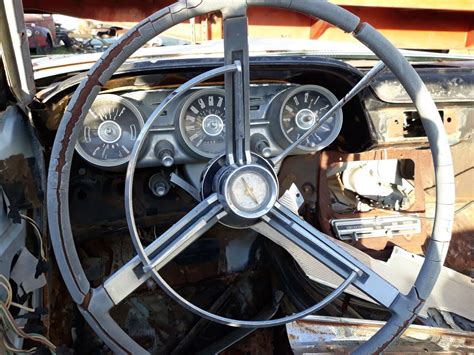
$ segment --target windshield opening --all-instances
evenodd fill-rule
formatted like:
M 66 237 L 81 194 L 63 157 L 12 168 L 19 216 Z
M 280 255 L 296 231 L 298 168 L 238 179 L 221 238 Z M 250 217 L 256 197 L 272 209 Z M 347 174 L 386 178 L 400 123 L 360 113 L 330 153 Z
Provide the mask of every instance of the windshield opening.
M 400 49 L 404 49 L 411 60 L 423 60 L 436 58 L 449 59 L 449 55 L 455 55 L 457 60 L 472 59 L 470 55 L 474 53 L 469 12 L 457 11 L 435 11 L 431 9 L 389 9 L 382 7 L 365 7 L 347 6 L 349 10 L 354 12 L 363 19 L 372 24 Z M 351 35 L 343 32 L 324 21 L 296 13 L 273 8 L 250 8 L 248 13 L 249 23 L 250 48 L 251 52 L 271 54 L 294 53 L 318 54 L 343 59 L 373 59 L 372 53 L 363 46 Z M 69 55 L 104 52 L 108 48 L 137 23 L 136 16 L 130 15 L 130 21 L 122 21 L 128 15 L 120 12 L 120 21 L 102 20 L 67 16 L 59 14 L 41 14 L 25 13 L 25 19 L 30 49 L 33 58 L 61 55 Z M 168 54 L 175 53 L 182 55 L 187 53 L 214 54 L 222 53 L 222 45 L 208 45 L 222 40 L 223 32 L 222 17 L 220 13 L 211 13 L 182 23 L 175 26 L 146 43 L 147 54 Z M 424 20 L 416 22 L 399 16 L 405 12 L 419 16 L 424 15 Z M 443 26 L 434 23 L 443 15 Z M 96 17 L 103 16 L 97 12 Z

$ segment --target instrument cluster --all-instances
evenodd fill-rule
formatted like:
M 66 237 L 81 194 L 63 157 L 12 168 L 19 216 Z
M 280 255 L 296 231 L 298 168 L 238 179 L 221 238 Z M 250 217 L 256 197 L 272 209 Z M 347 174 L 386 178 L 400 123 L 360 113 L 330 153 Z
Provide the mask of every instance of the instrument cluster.
M 225 153 L 226 120 L 225 107 L 225 94 L 222 87 L 206 87 L 193 89 L 187 96 L 171 105 L 153 124 L 145 146 L 140 156 L 138 167 L 161 166 L 171 166 L 175 164 L 190 164 L 205 161 Z M 297 140 L 323 117 L 338 101 L 335 95 L 324 87 L 313 85 L 271 84 L 251 84 L 251 150 L 267 158 L 277 155 L 290 144 Z M 123 168 L 128 161 L 135 142 L 146 120 L 161 102 L 170 94 L 172 90 L 135 91 L 121 94 L 102 94 L 98 96 L 88 113 L 79 135 L 76 151 L 91 164 L 104 168 Z M 338 110 L 301 144 L 293 154 L 306 154 L 320 150 L 332 143 L 338 136 L 342 126 L 343 119 L 342 110 Z

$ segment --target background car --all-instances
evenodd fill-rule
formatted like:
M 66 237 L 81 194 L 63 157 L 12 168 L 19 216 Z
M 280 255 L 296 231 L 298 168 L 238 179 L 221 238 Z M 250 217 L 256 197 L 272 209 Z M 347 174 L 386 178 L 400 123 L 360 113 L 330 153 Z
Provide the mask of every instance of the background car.
M 25 14 L 26 31 L 28 38 L 29 47 L 32 52 L 39 54 L 50 53 L 53 48 L 56 41 L 56 27 L 52 14 Z

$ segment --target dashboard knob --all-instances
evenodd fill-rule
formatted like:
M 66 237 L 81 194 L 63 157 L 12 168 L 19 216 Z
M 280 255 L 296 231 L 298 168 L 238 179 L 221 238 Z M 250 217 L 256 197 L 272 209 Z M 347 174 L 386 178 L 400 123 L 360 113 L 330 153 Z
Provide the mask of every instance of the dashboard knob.
M 158 197 L 163 197 L 169 193 L 171 187 L 170 184 L 166 178 L 162 175 L 158 173 L 152 176 L 149 181 L 149 187 L 153 194 Z
M 155 147 L 155 154 L 161 164 L 165 167 L 169 167 L 173 166 L 175 161 L 174 157 L 175 155 L 175 151 L 173 146 L 169 141 L 163 140 L 157 143 Z
M 266 138 L 261 134 L 256 133 L 258 134 L 254 134 L 251 138 L 251 142 L 252 150 L 256 153 L 264 157 L 264 158 L 268 158 L 271 156 L 272 152 L 271 147 L 270 149 L 270 144 Z

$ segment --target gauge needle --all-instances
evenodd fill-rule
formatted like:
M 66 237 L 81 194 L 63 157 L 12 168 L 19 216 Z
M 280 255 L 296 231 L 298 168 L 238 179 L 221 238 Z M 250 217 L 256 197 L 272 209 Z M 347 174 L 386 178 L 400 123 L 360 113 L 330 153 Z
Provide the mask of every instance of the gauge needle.
M 259 203 L 257 199 L 254 194 L 252 189 L 243 176 L 242 178 L 241 178 L 244 184 L 247 195 L 249 195 L 256 204 L 258 205 Z

